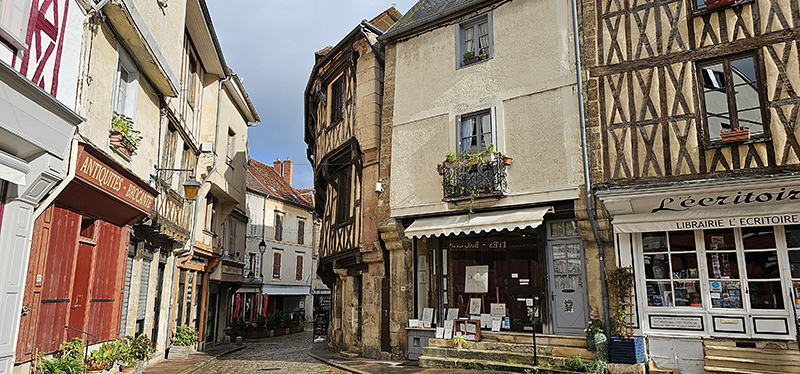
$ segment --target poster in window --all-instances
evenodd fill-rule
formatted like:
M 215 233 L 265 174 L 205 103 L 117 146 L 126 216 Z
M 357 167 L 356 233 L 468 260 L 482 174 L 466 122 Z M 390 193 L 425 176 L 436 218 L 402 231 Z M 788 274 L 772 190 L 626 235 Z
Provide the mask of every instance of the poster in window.
M 447 320 L 454 320 L 458 318 L 458 314 L 459 310 L 458 308 L 448 308 Z
M 488 265 L 479 265 L 477 266 L 467 266 L 465 269 L 466 276 L 465 283 L 465 293 L 488 293 Z
M 479 298 L 472 298 L 470 299 L 469 310 L 469 314 L 472 315 L 480 315 L 481 313 L 481 299 Z
M 432 308 L 423 308 L 422 319 L 422 327 L 426 328 L 430 328 L 432 324 L 433 319 L 433 315 L 434 309 Z

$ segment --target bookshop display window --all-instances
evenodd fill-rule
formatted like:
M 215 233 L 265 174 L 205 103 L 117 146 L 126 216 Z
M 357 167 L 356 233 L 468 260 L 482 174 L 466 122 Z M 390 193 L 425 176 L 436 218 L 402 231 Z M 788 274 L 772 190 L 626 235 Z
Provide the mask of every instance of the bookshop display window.
M 528 315 L 528 308 L 532 307 L 534 298 L 541 294 L 540 265 L 537 240 L 538 236 L 534 233 L 527 234 L 511 233 L 507 235 L 485 236 L 478 238 L 449 239 L 443 242 L 446 252 L 446 288 L 448 295 L 448 304 L 450 308 L 458 308 L 458 316 L 489 314 L 492 304 L 504 304 L 507 320 L 503 324 L 503 330 L 526 331 L 525 326 L 531 327 Z M 471 304 L 471 300 L 480 299 L 480 304 Z
M 700 310 L 785 310 L 783 279 L 779 259 L 782 255 L 781 234 L 785 235 L 794 292 L 795 308 L 800 307 L 800 225 L 792 226 L 768 226 L 720 229 L 695 231 L 650 232 L 641 234 L 645 289 L 648 307 L 694 307 Z

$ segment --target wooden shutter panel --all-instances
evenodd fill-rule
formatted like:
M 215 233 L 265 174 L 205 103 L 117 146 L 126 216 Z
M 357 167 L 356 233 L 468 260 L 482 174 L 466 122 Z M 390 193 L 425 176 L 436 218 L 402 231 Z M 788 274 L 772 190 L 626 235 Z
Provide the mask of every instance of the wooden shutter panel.
M 301 279 L 302 281 L 303 271 L 303 258 L 302 254 L 297 256 L 296 269 L 296 280 L 300 281 Z
M 277 252 L 275 252 L 273 257 L 273 278 L 280 278 L 281 258 L 281 253 Z
M 128 257 L 127 259 L 125 281 L 123 297 L 122 304 L 122 308 L 119 335 L 121 337 L 128 335 L 126 329 L 127 314 L 129 303 L 131 280 L 131 276 L 133 264 L 133 257 Z
M 146 313 L 146 306 L 148 294 L 149 279 L 150 271 L 150 262 L 145 258 L 142 263 L 142 271 L 140 279 L 140 288 L 138 297 L 137 314 L 136 320 L 141 320 L 145 319 Z

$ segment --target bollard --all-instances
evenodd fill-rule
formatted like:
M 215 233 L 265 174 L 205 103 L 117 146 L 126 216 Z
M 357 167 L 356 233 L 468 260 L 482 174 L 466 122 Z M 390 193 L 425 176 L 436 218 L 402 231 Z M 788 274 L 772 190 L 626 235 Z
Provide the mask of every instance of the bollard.
M 236 339 L 236 343 L 234 344 L 241 346 L 243 341 L 242 337 L 241 336 L 237 336 Z

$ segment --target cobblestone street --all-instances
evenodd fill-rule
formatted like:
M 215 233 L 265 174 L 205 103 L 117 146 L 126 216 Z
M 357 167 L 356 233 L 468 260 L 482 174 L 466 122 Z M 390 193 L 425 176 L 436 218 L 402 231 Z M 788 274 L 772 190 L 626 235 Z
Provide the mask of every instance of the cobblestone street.
M 300 333 L 246 342 L 247 348 L 218 358 L 216 361 L 202 367 L 198 372 L 206 373 L 227 374 L 275 373 L 297 374 L 304 373 L 347 373 L 327 365 L 307 355 L 312 350 L 312 331 L 308 330 Z

